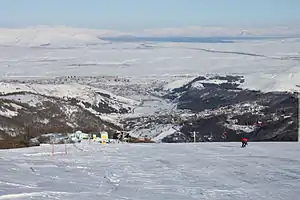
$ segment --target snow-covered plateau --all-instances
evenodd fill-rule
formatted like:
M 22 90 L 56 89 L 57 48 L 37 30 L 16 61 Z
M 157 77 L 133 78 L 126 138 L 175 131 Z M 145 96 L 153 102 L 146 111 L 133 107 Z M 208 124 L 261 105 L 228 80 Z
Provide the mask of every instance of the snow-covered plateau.
M 109 35 L 119 35 L 113 32 L 62 28 L 58 29 L 49 28 L 29 29 L 1 29 L 0 42 L 0 137 L 2 141 L 19 138 L 25 135 L 32 137 L 45 133 L 60 132 L 69 132 L 80 130 L 87 132 L 96 132 L 105 129 L 113 138 L 118 131 L 126 131 L 133 137 L 149 138 L 157 142 L 180 142 L 203 141 L 238 141 L 244 134 L 254 141 L 296 141 L 299 126 L 298 97 L 300 86 L 300 38 L 252 40 L 240 40 L 227 43 L 189 43 L 155 42 L 118 42 L 108 41 L 100 38 Z M 225 131 L 229 137 L 222 137 Z
M 141 200 L 177 200 L 181 199 L 218 200 L 235 200 L 244 199 L 255 200 L 259 199 L 268 200 L 281 200 L 298 199 L 300 188 L 299 180 L 300 176 L 299 166 L 300 162 L 299 154 L 300 148 L 299 143 L 250 143 L 247 148 L 241 149 L 239 143 L 209 143 L 187 144 L 114 144 L 108 145 L 90 144 L 67 144 L 67 155 L 64 145 L 55 145 L 53 157 L 51 145 L 22 149 L 0 150 L 0 164 L 0 200 L 23 200 L 27 199 L 38 200 L 58 199 L 69 200 L 81 199 L 92 200 L 98 199 L 109 200 L 122 199 Z

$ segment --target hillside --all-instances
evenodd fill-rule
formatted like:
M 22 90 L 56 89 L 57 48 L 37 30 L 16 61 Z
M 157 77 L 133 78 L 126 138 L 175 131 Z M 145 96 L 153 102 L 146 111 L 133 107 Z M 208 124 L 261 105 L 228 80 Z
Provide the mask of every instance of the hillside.
M 298 109 L 299 101 L 297 97 L 298 93 L 280 92 L 269 92 L 265 93 L 258 91 L 241 89 L 240 84 L 244 82 L 243 76 L 213 76 L 207 77 L 201 76 L 181 85 L 171 89 L 169 84 L 163 97 L 175 104 L 176 109 L 164 114 L 158 114 L 146 117 L 128 119 L 126 128 L 135 136 L 151 137 L 158 141 L 167 142 L 193 142 L 195 132 L 197 142 L 214 141 L 240 141 L 240 137 L 247 136 L 252 141 L 298 141 L 298 136 L 299 116 Z M 222 135 L 226 132 L 227 136 Z
M 100 130 L 105 130 L 113 134 L 118 130 L 122 130 L 122 126 L 105 115 L 114 113 L 119 114 L 131 112 L 132 106 L 136 104 L 136 101 L 116 96 L 106 91 L 94 88 L 90 86 L 78 85 L 64 85 L 38 84 L 6 83 L 2 82 L 0 86 L 2 93 L 0 96 L 0 135 L 2 140 L 12 140 L 10 139 L 24 140 L 38 136 L 47 133 L 70 133 L 79 130 L 86 132 L 97 132 Z
M 29 137 L 34 137 L 45 133 L 72 132 L 79 130 L 90 132 L 96 132 L 102 129 L 109 131 L 113 134 L 117 131 L 128 131 L 131 136 L 137 138 L 148 138 L 157 142 L 191 142 L 195 140 L 200 142 L 211 141 L 239 141 L 242 136 L 247 136 L 252 141 L 297 141 L 298 119 L 298 104 L 297 93 L 285 92 L 264 92 L 245 89 L 241 87 L 245 80 L 243 76 L 220 76 L 206 75 L 208 76 L 188 77 L 173 77 L 168 83 L 164 80 L 154 79 L 143 83 L 120 78 L 100 77 L 75 77 L 38 80 L 16 81 L 5 81 L 0 84 L 1 94 L 0 99 L 1 135 L 2 139 Z M 222 136 L 227 132 L 227 137 Z

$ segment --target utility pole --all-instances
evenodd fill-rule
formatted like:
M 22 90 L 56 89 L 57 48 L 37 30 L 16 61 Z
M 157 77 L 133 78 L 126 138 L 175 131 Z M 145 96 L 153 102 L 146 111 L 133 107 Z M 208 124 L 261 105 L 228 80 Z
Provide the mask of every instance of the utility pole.
M 52 158 L 54 158 L 54 136 L 51 137 L 52 141 Z
M 67 143 L 65 143 L 65 155 L 67 155 Z

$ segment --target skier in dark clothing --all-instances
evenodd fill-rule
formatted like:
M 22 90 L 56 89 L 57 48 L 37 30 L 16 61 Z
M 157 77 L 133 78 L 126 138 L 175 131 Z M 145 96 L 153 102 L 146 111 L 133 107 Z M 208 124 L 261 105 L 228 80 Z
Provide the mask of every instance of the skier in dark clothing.
M 225 142 L 227 140 L 227 136 L 228 136 L 226 131 L 223 132 L 223 138 Z
M 244 137 L 242 139 L 242 148 L 246 147 L 246 146 L 248 143 L 248 139 Z

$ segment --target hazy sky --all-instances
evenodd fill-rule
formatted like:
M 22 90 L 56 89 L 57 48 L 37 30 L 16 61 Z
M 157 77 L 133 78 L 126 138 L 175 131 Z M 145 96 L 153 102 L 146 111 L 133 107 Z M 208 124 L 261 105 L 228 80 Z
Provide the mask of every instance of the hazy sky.
M 98 28 L 128 30 L 147 29 L 169 27 L 178 27 L 204 25 L 222 26 L 231 25 L 239 26 L 272 25 L 300 24 L 300 0 L 0 0 L 0 27 L 21 27 L 41 25 L 51 25 L 49 26 L 63 25 L 77 27 Z

